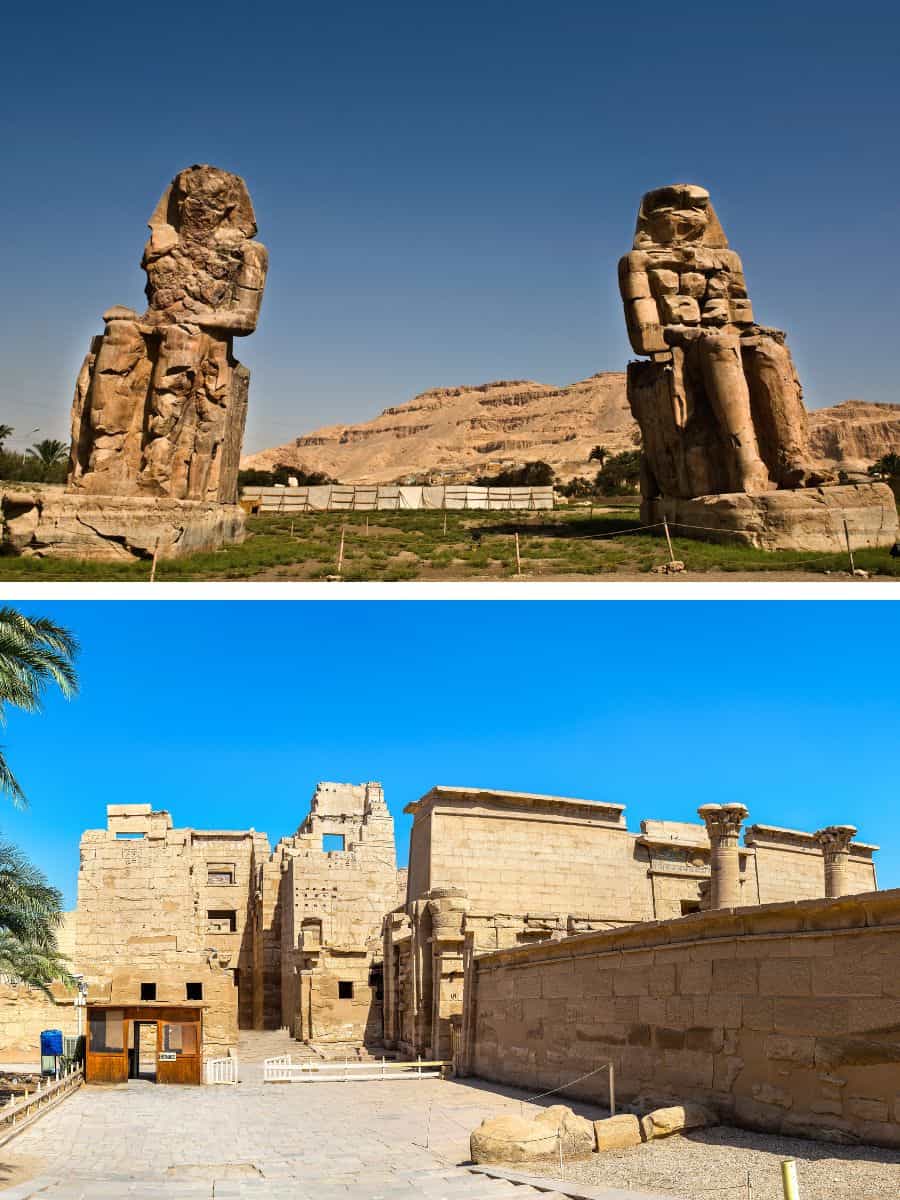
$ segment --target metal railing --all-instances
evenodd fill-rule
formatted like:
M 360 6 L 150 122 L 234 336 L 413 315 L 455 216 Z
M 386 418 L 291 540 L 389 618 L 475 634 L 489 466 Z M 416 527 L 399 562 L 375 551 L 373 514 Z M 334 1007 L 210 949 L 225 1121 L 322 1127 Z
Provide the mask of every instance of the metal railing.
M 220 1084 L 238 1084 L 238 1058 L 230 1056 L 206 1060 L 203 1067 L 204 1083 L 209 1085 Z
M 46 1111 L 54 1107 L 69 1094 L 77 1089 L 84 1081 L 83 1066 L 70 1066 L 57 1078 L 39 1081 L 35 1091 L 22 1097 L 12 1097 L 6 1105 L 0 1106 L 0 1147 L 31 1124 Z
M 429 1078 L 443 1078 L 452 1064 L 442 1060 L 426 1061 L 421 1060 L 401 1062 L 383 1059 L 369 1062 L 342 1062 L 312 1061 L 293 1062 L 290 1054 L 264 1059 L 264 1082 L 345 1082 L 384 1081 L 408 1078 L 418 1079 Z

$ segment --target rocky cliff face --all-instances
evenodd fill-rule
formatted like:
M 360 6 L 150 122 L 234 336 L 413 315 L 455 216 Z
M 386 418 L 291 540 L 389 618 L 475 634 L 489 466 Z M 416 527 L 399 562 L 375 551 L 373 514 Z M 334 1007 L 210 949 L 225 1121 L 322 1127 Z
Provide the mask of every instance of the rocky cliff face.
M 838 463 L 844 470 L 863 470 L 886 454 L 900 452 L 900 405 L 867 403 L 859 400 L 849 400 L 835 406 L 810 413 L 811 445 L 816 456 Z
M 241 467 L 267 469 L 283 463 L 310 472 L 323 472 L 345 483 L 391 483 L 403 479 L 463 480 L 534 460 L 548 461 L 562 480 L 596 473 L 597 464 L 587 462 L 591 449 L 599 443 L 613 455 L 640 445 L 639 429 L 627 406 L 625 373 L 605 372 L 561 388 L 521 380 L 428 390 L 404 404 L 390 407 L 368 423 L 322 427 L 287 444 L 244 457 Z M 814 454 L 846 469 L 863 469 L 888 451 L 900 451 L 900 405 L 849 402 L 809 413 Z
M 241 466 L 268 469 L 281 462 L 309 471 L 322 471 L 343 482 L 386 483 L 424 474 L 445 478 L 491 472 L 537 459 L 549 462 L 561 478 L 596 472 L 597 463 L 587 464 L 591 448 L 601 443 L 613 454 L 636 447 L 639 435 L 627 404 L 624 373 L 602 373 L 562 388 L 521 380 L 430 390 L 401 405 L 387 408 L 372 421 L 358 425 L 337 425 L 318 429 L 288 444 L 245 457 Z

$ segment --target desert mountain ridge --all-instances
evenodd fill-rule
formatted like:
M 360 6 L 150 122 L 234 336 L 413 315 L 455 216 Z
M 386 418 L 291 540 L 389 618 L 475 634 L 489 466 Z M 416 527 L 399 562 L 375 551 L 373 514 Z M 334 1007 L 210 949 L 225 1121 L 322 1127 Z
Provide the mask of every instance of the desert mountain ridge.
M 478 385 L 434 388 L 396 406 L 390 406 L 369 422 L 326 426 L 298 437 L 292 442 L 244 456 L 240 467 L 268 470 L 283 464 L 309 472 L 322 472 L 344 483 L 393 483 L 403 480 L 461 481 L 539 459 L 548 462 L 561 480 L 595 473 L 598 465 L 588 461 L 592 447 L 602 444 L 611 455 L 639 447 L 640 433 L 627 405 L 625 372 L 602 372 L 560 388 L 530 380 L 499 380 Z M 812 445 L 815 456 L 850 470 L 862 470 L 887 452 L 900 452 L 900 405 L 851 400 L 809 413 Z

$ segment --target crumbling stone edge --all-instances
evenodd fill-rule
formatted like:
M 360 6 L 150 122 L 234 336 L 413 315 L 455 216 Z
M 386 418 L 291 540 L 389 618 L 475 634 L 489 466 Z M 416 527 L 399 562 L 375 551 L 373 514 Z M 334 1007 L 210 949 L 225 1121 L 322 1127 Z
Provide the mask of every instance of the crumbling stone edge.
M 528 1186 L 539 1191 L 558 1194 L 566 1197 L 570 1200 L 686 1200 L 670 1194 L 624 1191 L 618 1188 L 596 1187 L 575 1181 L 565 1181 L 526 1174 L 486 1165 L 473 1165 L 465 1164 L 465 1169 L 472 1173 L 485 1175 L 490 1178 L 504 1180 L 519 1186 Z

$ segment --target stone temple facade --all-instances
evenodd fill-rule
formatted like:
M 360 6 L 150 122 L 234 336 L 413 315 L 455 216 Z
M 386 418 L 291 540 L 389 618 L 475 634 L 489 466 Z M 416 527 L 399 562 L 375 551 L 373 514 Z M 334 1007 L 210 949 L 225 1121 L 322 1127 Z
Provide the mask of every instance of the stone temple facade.
M 203 1005 L 202 1054 L 208 1060 L 235 1049 L 240 1028 L 283 1029 L 324 1056 L 371 1052 L 451 1060 L 463 1071 L 483 1063 L 517 1063 L 516 1027 L 485 1011 L 491 956 L 524 954 L 539 943 L 578 944 L 585 939 L 654 937 L 656 945 L 682 941 L 686 920 L 730 920 L 803 901 L 822 903 L 828 921 L 831 904 L 876 892 L 874 846 L 859 841 L 849 824 L 808 833 L 748 822 L 741 804 L 704 805 L 696 823 L 644 819 L 638 833 L 627 829 L 623 804 L 517 792 L 436 786 L 405 810 L 412 816 L 408 870 L 398 869 L 393 823 L 380 784 L 317 784 L 308 814 L 295 833 L 271 846 L 266 834 L 253 830 L 202 830 L 176 827 L 169 813 L 141 805 L 109 806 L 106 826 L 82 834 L 77 907 L 67 920 L 62 943 L 86 986 L 88 1006 Z M 0 988 L 0 1061 L 16 1062 L 33 1055 L 41 1028 L 83 1031 L 83 1011 L 61 990 L 54 1004 L 22 989 Z M 548 1002 L 563 1038 L 567 1010 Z M 479 968 L 486 982 L 477 1008 Z M 583 1052 L 565 1043 L 570 1061 Z

